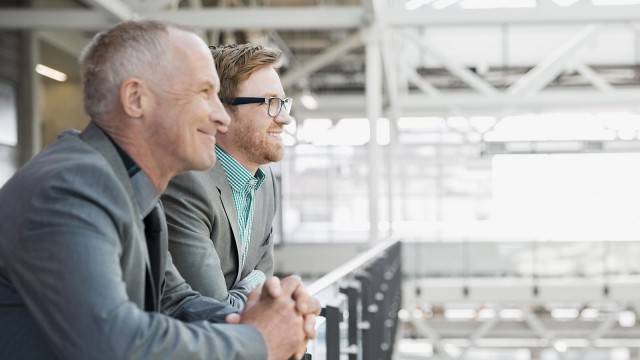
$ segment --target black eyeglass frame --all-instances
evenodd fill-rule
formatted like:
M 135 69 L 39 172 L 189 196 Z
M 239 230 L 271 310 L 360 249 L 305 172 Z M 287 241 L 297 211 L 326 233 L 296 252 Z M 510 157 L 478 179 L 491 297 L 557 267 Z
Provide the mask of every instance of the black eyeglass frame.
M 286 104 L 290 104 L 288 106 L 287 113 L 289 113 L 293 104 L 293 100 L 290 96 L 283 99 L 278 97 L 237 97 L 232 100 L 231 105 L 257 104 L 261 104 L 263 103 L 267 104 L 267 112 L 268 116 L 275 118 L 279 115 L 283 108 L 286 108 Z M 279 107 L 277 113 L 274 115 L 271 114 L 271 102 L 274 98 L 279 100 Z

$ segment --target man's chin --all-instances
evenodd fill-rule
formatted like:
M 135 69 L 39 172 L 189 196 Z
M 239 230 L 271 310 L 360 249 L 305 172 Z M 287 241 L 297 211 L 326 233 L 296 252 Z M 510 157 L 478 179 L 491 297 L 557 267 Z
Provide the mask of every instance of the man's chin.
M 282 160 L 284 153 L 284 151 L 278 151 L 280 152 L 276 152 L 270 153 L 267 159 L 269 163 L 278 162 Z
M 198 164 L 196 168 L 195 168 L 191 170 L 199 171 L 203 171 L 211 169 L 216 163 L 217 161 L 217 157 L 214 152 L 211 158 L 207 159 L 207 161 L 203 161 L 202 163 Z

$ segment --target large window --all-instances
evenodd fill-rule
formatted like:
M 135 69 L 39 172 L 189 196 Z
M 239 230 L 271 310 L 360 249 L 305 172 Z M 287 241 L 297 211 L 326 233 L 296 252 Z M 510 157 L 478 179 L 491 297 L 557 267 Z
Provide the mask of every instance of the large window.
M 369 240 L 370 218 L 370 173 L 378 175 L 378 230 L 382 237 L 391 233 L 403 237 L 431 240 L 503 240 L 507 241 L 556 240 L 639 240 L 640 234 L 640 172 L 636 169 L 640 161 L 640 115 L 626 112 L 601 112 L 597 113 L 550 113 L 511 115 L 498 119 L 492 116 L 400 118 L 397 122 L 395 141 L 390 145 L 390 122 L 383 118 L 378 123 L 379 158 L 376 171 L 371 172 L 368 153 L 369 127 L 366 119 L 310 119 L 300 122 L 287 139 L 286 155 L 281 164 L 283 187 L 283 238 L 285 242 L 365 242 Z
M 638 168 L 640 153 L 601 153 L 597 154 L 495 155 L 493 161 L 493 204 L 491 216 L 493 227 L 508 236 L 529 237 L 536 240 L 640 240 L 640 172 Z

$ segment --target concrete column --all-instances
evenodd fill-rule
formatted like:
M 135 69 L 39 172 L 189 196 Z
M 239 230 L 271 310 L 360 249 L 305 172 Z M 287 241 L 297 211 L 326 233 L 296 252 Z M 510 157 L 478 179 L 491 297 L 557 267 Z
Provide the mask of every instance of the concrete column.
M 390 224 L 389 235 L 393 235 L 394 229 L 393 225 L 396 219 L 401 219 L 396 212 L 395 199 L 401 196 L 394 197 L 397 186 L 397 178 L 395 175 L 395 167 L 396 149 L 398 141 L 398 133 L 397 122 L 400 115 L 400 110 L 398 102 L 399 98 L 399 84 L 397 76 L 398 71 L 398 67 L 394 57 L 394 50 L 397 50 L 393 41 L 391 29 L 384 27 L 382 31 L 382 53 L 385 72 L 385 82 L 389 104 L 387 111 L 387 117 L 389 121 L 390 140 L 387 149 L 387 182 L 388 188 L 388 216 Z M 403 180 L 399 179 L 400 183 Z
M 377 142 L 377 122 L 381 115 L 382 109 L 382 70 L 379 32 L 374 24 L 369 33 L 366 45 L 366 98 L 367 116 L 370 122 L 370 138 L 368 151 L 369 173 L 369 215 L 370 229 L 369 242 L 374 243 L 380 240 L 378 227 L 379 219 L 379 178 L 381 171 L 380 151 Z
M 20 59 L 21 59 L 17 101 L 18 135 L 18 157 L 19 165 L 22 165 L 34 156 L 41 149 L 42 143 L 41 126 L 39 106 L 39 94 L 40 80 L 37 73 L 35 73 L 35 67 L 39 60 L 39 46 L 36 34 L 32 31 L 26 31 L 21 34 L 21 40 Z

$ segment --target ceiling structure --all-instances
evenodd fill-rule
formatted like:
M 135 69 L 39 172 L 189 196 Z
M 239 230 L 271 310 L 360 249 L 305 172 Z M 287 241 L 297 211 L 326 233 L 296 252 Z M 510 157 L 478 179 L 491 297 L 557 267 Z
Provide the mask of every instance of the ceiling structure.
M 156 18 L 194 26 L 209 43 L 254 41 L 281 49 L 285 55 L 282 67 L 282 82 L 292 95 L 313 94 L 318 101 L 318 108 L 312 111 L 296 105 L 296 117 L 371 117 L 373 113 L 392 117 L 438 115 L 508 114 L 513 112 L 584 108 L 633 110 L 640 105 L 640 5 L 597 6 L 605 0 L 515 0 L 511 1 L 441 0 L 376 1 L 371 0 L 91 0 L 21 1 L 13 0 L 0 7 L 0 30 L 36 30 L 44 42 L 76 56 L 94 33 L 122 20 L 134 18 Z
M 207 43 L 254 42 L 278 48 L 284 53 L 281 76 L 285 91 L 296 99 L 293 114 L 300 125 L 308 119 L 328 119 L 335 131 L 343 118 L 371 119 L 351 133 L 369 132 L 368 139 L 378 139 L 379 133 L 390 138 L 387 156 L 376 141 L 365 141 L 368 168 L 392 175 L 398 165 L 396 158 L 406 145 L 403 135 L 421 139 L 419 146 L 433 147 L 438 155 L 445 146 L 472 147 L 472 157 L 501 153 L 538 153 L 542 140 L 528 138 L 530 127 L 522 126 L 522 121 L 543 125 L 554 135 L 558 127 L 568 130 L 569 136 L 551 138 L 553 145 L 543 147 L 549 152 L 637 151 L 640 146 L 640 30 L 640 0 L 164 0 L 4 0 L 0 9 L 0 30 L 34 30 L 42 41 L 71 55 L 66 65 L 77 74 L 76 57 L 95 33 L 120 21 L 135 18 L 161 19 L 197 28 Z M 383 186 L 377 176 L 368 176 L 369 224 L 378 223 L 379 197 Z M 622 130 L 612 129 L 605 122 L 582 114 L 625 114 L 629 120 Z M 444 128 L 403 131 L 401 119 L 408 116 L 431 126 L 446 120 Z M 575 137 L 573 132 L 585 127 L 597 127 L 613 135 L 604 139 Z M 466 150 L 463 155 L 439 155 L 434 168 L 439 169 L 469 157 Z M 525 133 L 512 140 L 489 135 L 499 135 L 505 127 Z M 480 128 L 471 126 L 474 119 L 491 118 L 492 125 Z M 302 106 L 303 95 L 314 95 L 317 108 Z M 386 133 L 378 130 L 382 117 L 389 118 Z M 288 145 L 315 143 L 301 140 L 298 133 Z M 51 59 L 43 45 L 40 60 L 45 63 Z M 378 239 L 377 227 L 371 226 L 369 239 Z M 463 128 L 452 125 L 449 120 L 464 120 Z M 334 132 L 329 134 L 331 144 L 340 145 Z M 468 166 L 462 177 L 471 176 L 476 169 Z M 512 119 L 523 114 L 535 114 L 532 119 Z M 543 118 L 545 113 L 561 114 L 552 120 Z M 450 180 L 440 178 L 436 183 L 446 187 Z M 490 173 L 490 161 L 484 161 L 484 172 Z M 449 134 L 462 140 L 448 144 Z M 564 113 L 582 112 L 570 119 Z

